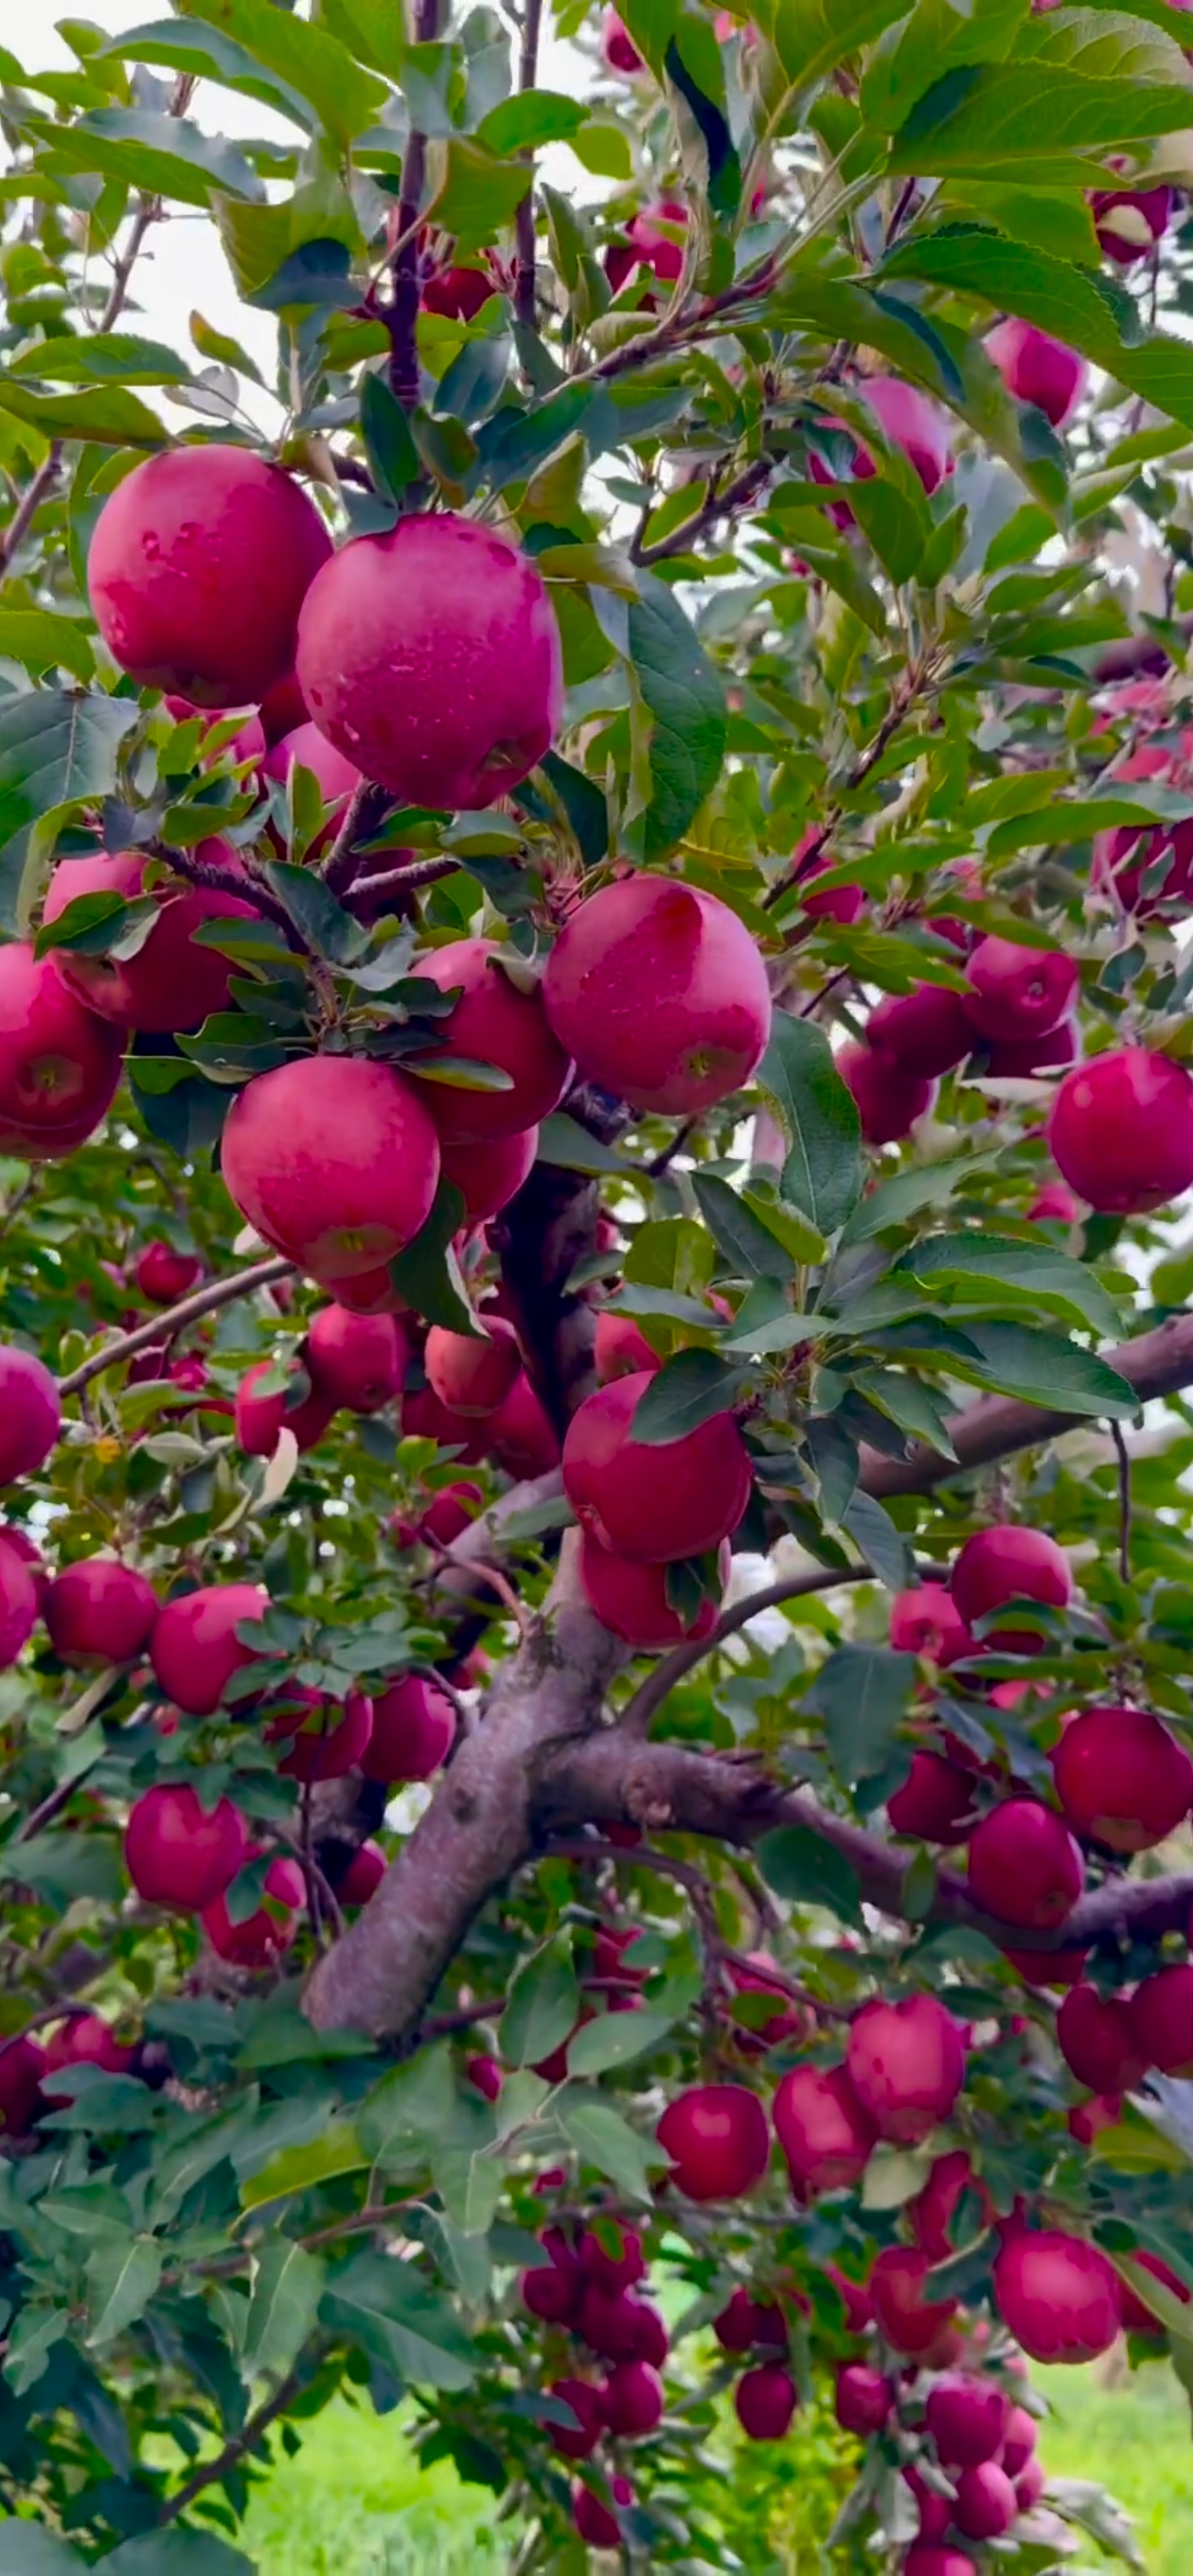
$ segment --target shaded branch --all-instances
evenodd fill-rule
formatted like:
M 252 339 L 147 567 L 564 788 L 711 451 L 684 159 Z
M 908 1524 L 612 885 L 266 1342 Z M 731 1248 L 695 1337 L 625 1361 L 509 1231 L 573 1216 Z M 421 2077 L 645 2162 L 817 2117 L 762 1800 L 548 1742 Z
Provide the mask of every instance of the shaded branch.
M 281 902 L 248 866 L 242 873 L 220 862 L 202 857 L 197 849 L 184 849 L 154 835 L 139 845 L 148 856 L 169 866 L 173 872 L 192 884 L 231 895 L 241 902 L 251 901 L 254 907 L 283 930 L 290 945 L 298 952 L 310 954 L 307 944 Z
M 324 881 L 333 893 L 340 896 L 354 883 L 358 865 L 358 844 L 372 837 L 394 799 L 384 789 L 362 776 L 352 793 L 323 871 Z
M 692 516 L 652 545 L 644 545 L 636 536 L 629 549 L 632 560 L 644 568 L 689 551 L 694 542 L 720 519 L 732 517 L 749 505 L 761 490 L 775 469 L 772 458 L 755 459 L 732 483 L 720 486 L 716 468 L 708 479 L 703 502 Z
M 409 895 L 456 872 L 462 862 L 455 855 L 440 853 L 409 861 L 402 866 L 371 875 L 355 876 L 350 880 L 345 898 L 346 908 L 353 912 L 359 910 L 365 918 L 376 917 L 377 907 L 390 898 L 397 909 Z M 328 882 L 332 882 L 329 869 Z
M 222 1307 L 294 1274 L 295 1265 L 281 1256 L 272 1255 L 235 1274 L 210 1282 L 126 1333 L 118 1335 L 59 1382 L 59 1393 L 65 1398 L 79 1392 L 95 1378 L 163 1339 L 168 1340 L 192 1323 Z
M 533 155 L 526 156 L 530 174 L 526 195 L 519 205 L 515 217 L 516 260 L 515 273 L 515 311 L 518 322 L 530 332 L 536 328 L 536 261 L 533 183 Z M 523 0 L 523 12 L 519 72 L 519 93 L 532 92 L 536 86 L 542 7 L 542 0 Z
M 289 2407 L 300 2385 L 297 2371 L 291 2371 L 270 2397 L 250 2415 L 240 2433 L 232 2437 L 212 2460 L 200 2466 L 159 2512 L 158 2525 L 163 2528 L 175 2521 L 199 2495 L 212 2485 L 220 2483 L 259 2442 L 272 2423 Z
M 779 1581 L 739 1600 L 722 1613 L 712 1634 L 677 1647 L 660 1660 L 636 1690 L 619 1718 L 618 1731 L 625 1736 L 645 1737 L 655 1712 L 688 1672 L 762 1612 L 798 1598 L 874 1578 L 869 1565 L 845 1568 L 817 1569 L 800 1577 Z
M 402 162 L 401 196 L 396 219 L 396 239 L 391 265 L 391 302 L 384 317 L 390 336 L 389 385 L 396 399 L 408 413 L 417 407 L 420 393 L 417 326 L 420 305 L 419 222 L 426 176 L 426 136 L 412 124 Z M 413 0 L 413 41 L 418 44 L 434 42 L 440 33 L 440 0 Z
M 594 1386 L 595 1311 L 582 1290 L 571 1290 L 567 1284 L 579 1264 L 593 1254 L 601 1209 L 599 1181 L 595 1177 L 537 1162 L 522 1188 L 490 1227 L 490 1237 L 501 1258 L 502 1277 L 529 1377 L 558 1435 L 562 1438 L 573 1412 Z M 599 1144 L 610 1145 L 630 1121 L 624 1103 L 588 1084 L 570 1094 L 566 1110 Z

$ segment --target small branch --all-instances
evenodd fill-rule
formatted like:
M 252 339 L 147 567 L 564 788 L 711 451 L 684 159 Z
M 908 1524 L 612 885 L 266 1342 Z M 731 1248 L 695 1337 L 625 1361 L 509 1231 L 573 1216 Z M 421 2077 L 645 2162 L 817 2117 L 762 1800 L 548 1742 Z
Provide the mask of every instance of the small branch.
M 687 1673 L 757 1616 L 788 1601 L 846 1585 L 874 1579 L 870 1566 L 816 1570 L 812 1573 L 770 1585 L 733 1604 L 721 1616 L 712 1635 L 680 1645 L 659 1661 L 634 1693 L 619 1717 L 617 1732 L 624 1737 L 645 1738 L 655 1712 Z
M 407 896 L 456 872 L 460 865 L 459 859 L 449 854 L 440 854 L 411 861 L 400 867 L 373 875 L 356 877 L 351 882 L 345 900 L 348 911 L 375 907 L 380 901 L 392 897 L 396 907 Z
M 242 902 L 250 901 L 256 909 L 282 929 L 290 945 L 299 953 L 310 954 L 307 944 L 281 903 L 250 868 L 241 873 L 219 862 L 200 857 L 197 850 L 182 849 L 154 835 L 139 845 L 149 857 L 159 860 L 188 882 L 212 890 L 232 895 Z
M 332 893 L 342 895 L 353 882 L 358 865 L 357 844 L 372 837 L 393 799 L 385 789 L 362 777 L 352 794 L 323 872 L 325 882 Z
M 0 575 L 5 571 L 18 550 L 39 507 L 55 488 L 60 473 L 64 448 L 63 442 L 53 442 L 25 489 L 7 525 L 0 534 Z
M 271 1255 L 238 1273 L 209 1283 L 125 1334 L 118 1335 L 58 1384 L 63 1398 L 77 1394 L 95 1378 L 163 1339 L 167 1340 L 206 1315 L 278 1281 L 294 1276 L 295 1265 L 283 1257 Z
M 630 546 L 631 557 L 641 567 L 648 568 L 659 562 L 688 552 L 696 540 L 720 519 L 731 518 L 750 504 L 775 471 L 770 457 L 754 460 L 735 481 L 721 488 L 715 471 L 709 479 L 704 502 L 692 516 L 653 545 L 643 546 L 637 537 Z
M 528 166 L 528 185 L 526 195 L 518 206 L 515 219 L 516 251 L 515 286 L 515 311 L 518 322 L 529 331 L 536 329 L 536 259 L 533 181 L 533 155 L 525 155 Z M 536 88 L 542 0 L 523 0 L 522 34 L 519 73 L 519 92 L 525 94 Z
M 402 166 L 401 196 L 397 213 L 395 246 L 391 264 L 391 302 L 384 317 L 390 336 L 389 384 L 396 399 L 408 413 L 418 406 L 420 388 L 417 331 L 420 297 L 419 243 L 420 215 L 426 175 L 426 136 L 414 125 L 409 131 Z M 413 41 L 418 44 L 436 42 L 440 31 L 440 0 L 413 0 Z
M 1124 1583 L 1129 1584 L 1131 1576 L 1132 1497 L 1131 1476 L 1131 1460 L 1120 1420 L 1116 1418 L 1110 1424 L 1111 1436 L 1115 1447 L 1118 1463 L 1119 1505 L 1119 1572 Z
M 433 2016 L 421 2023 L 418 2033 L 418 2045 L 422 2046 L 438 2038 L 456 2035 L 473 2027 L 478 2023 L 498 2020 L 503 2012 L 507 1997 L 486 1998 L 482 2001 Z
M 879 762 L 930 676 L 920 662 L 904 670 L 892 693 L 890 702 L 873 738 L 851 769 L 846 784 L 850 794 L 862 785 Z M 833 806 L 821 825 L 817 844 L 811 849 L 802 851 L 762 897 L 763 908 L 770 909 L 805 875 L 812 860 L 827 843 L 843 817 L 844 808 L 838 803 Z
M 257 2447 L 263 2435 L 296 2395 L 300 2384 L 297 2371 L 292 2371 L 280 2384 L 272 2396 L 250 2415 L 241 2432 L 230 2439 L 214 2459 L 199 2467 L 158 2513 L 158 2527 L 165 2527 L 177 2520 L 193 2501 L 210 2486 L 220 2483 L 245 2455 Z

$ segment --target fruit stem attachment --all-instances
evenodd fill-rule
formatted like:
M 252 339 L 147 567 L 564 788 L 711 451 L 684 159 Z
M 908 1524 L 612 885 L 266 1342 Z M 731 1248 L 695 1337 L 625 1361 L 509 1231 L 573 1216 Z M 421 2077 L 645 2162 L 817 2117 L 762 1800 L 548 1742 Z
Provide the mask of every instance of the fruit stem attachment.
M 96 1377 L 148 1347 L 173 1336 L 192 1323 L 230 1303 L 294 1275 L 294 1264 L 281 1256 L 271 1256 L 221 1280 L 211 1281 L 170 1307 L 162 1310 L 129 1332 L 115 1337 L 59 1383 L 59 1393 L 65 1398 L 80 1392 Z

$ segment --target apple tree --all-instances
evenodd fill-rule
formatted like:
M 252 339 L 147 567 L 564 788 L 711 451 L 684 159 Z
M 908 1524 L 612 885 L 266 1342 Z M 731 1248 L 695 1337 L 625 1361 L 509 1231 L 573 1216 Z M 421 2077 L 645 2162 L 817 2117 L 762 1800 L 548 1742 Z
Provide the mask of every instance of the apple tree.
M 931 2576 L 1061 2566 L 1089 2541 L 1140 2564 L 1125 2520 L 1096 2488 L 1046 2481 L 1029 2363 L 1170 2357 L 1193 2388 L 1192 1581 L 1193 1266 L 1179 1211 L 1193 1181 L 1190 265 L 1184 195 L 1193 89 L 1179 8 L 996 0 L 626 0 L 621 12 L 359 1 L 190 0 L 129 32 L 64 20 L 65 70 L 4 56 L 0 494 L 0 2497 L 0 2570 L 232 2570 L 251 2483 L 338 2393 L 402 2422 L 507 2514 L 517 2567 L 775 2567 L 805 2560 Z M 199 225 L 240 328 L 187 311 L 185 245 Z

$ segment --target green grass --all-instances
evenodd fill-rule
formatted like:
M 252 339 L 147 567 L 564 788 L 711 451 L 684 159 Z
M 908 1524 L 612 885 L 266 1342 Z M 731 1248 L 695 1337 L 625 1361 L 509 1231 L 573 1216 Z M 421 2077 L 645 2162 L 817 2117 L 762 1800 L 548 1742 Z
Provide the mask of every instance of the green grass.
M 1114 2385 L 1100 2385 L 1092 2371 L 1081 2369 L 1036 2370 L 1032 2376 L 1055 2411 L 1041 2431 L 1040 2454 L 1050 2476 L 1089 2479 L 1103 2485 L 1129 2513 L 1149 2576 L 1188 2576 L 1193 2566 L 1193 2444 L 1188 2401 L 1168 2367 L 1150 2364 Z

